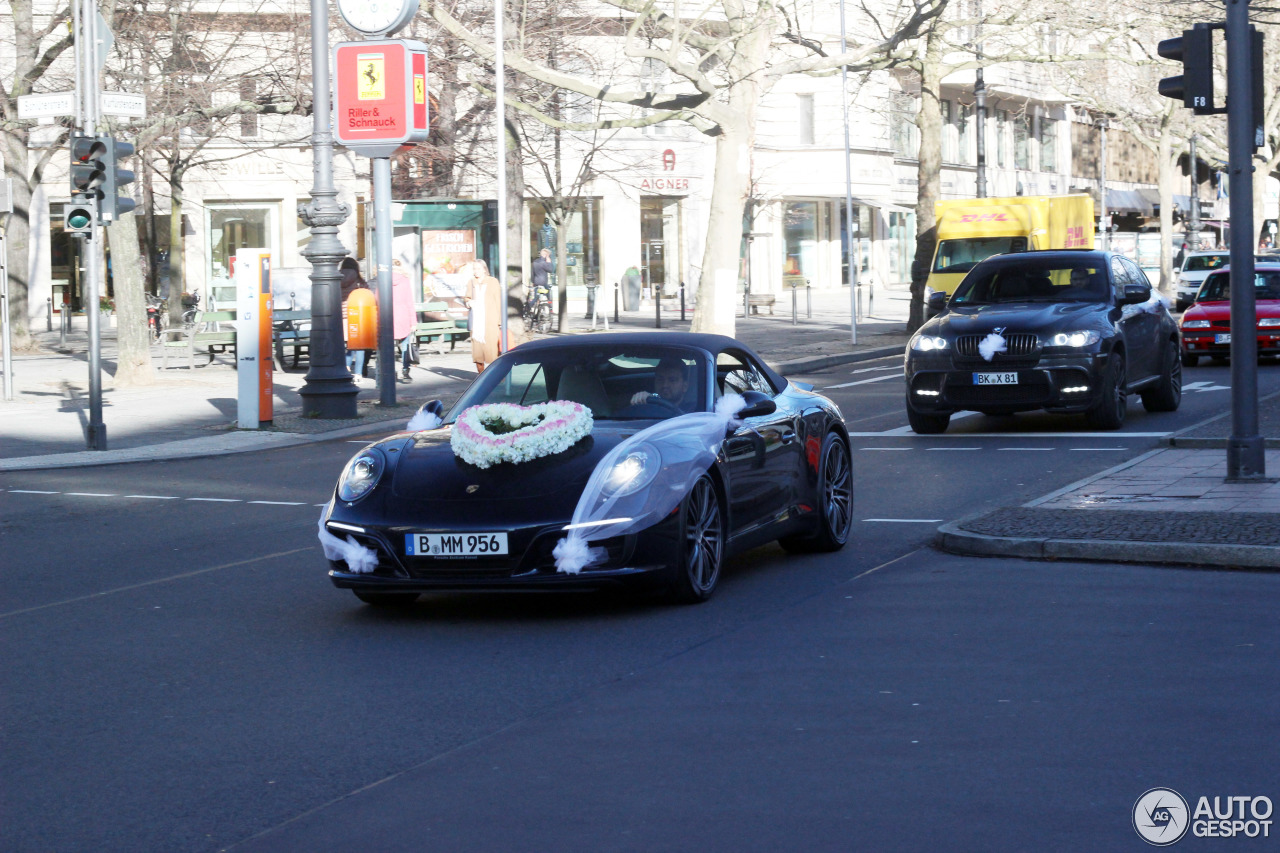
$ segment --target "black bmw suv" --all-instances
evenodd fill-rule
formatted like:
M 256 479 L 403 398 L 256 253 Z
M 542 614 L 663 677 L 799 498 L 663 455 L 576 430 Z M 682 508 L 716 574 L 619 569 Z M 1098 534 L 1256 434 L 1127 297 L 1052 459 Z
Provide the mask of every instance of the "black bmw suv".
M 945 432 L 952 414 L 963 409 L 995 415 L 1042 409 L 1053 412 L 1083 413 L 1094 428 L 1117 429 L 1124 423 L 1129 394 L 1139 394 L 1147 411 L 1174 411 L 1180 404 L 1182 389 L 1179 332 L 1164 297 L 1155 292 L 1142 270 L 1130 259 L 1109 252 L 1068 250 L 1024 252 L 995 256 L 974 265 L 950 298 L 936 293 L 928 307 L 939 314 L 924 324 L 909 342 L 905 363 L 908 422 L 917 434 Z

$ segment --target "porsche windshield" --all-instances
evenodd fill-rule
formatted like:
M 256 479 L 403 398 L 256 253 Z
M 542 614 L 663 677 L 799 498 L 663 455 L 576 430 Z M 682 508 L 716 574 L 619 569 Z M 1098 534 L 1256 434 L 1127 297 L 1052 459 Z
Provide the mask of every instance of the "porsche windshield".
M 1027 302 L 1098 302 L 1107 300 L 1109 286 L 1105 270 L 1097 264 L 1051 259 L 1027 259 L 1012 263 L 994 263 L 970 273 L 958 287 L 951 303 L 977 304 Z
M 1196 298 L 1197 302 L 1230 301 L 1230 275 L 1229 270 L 1211 274 L 1202 286 Z M 1280 270 L 1257 271 L 1254 276 L 1255 290 L 1255 300 L 1280 300 Z
M 479 404 L 510 403 L 527 406 L 552 400 L 570 400 L 590 408 L 595 419 L 663 419 L 690 412 L 707 411 L 707 390 L 710 384 L 706 358 L 700 351 L 679 347 L 651 346 L 609 347 L 605 346 L 570 346 L 522 351 L 518 348 L 492 364 L 451 410 L 447 422 L 451 422 L 466 408 Z

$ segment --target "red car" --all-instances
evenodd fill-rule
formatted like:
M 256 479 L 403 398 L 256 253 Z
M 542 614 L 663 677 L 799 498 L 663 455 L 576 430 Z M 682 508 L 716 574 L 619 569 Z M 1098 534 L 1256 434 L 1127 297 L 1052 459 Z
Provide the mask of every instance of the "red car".
M 1209 274 L 1196 296 L 1195 302 L 1184 314 L 1181 321 L 1182 341 L 1182 361 L 1185 367 L 1194 367 L 1201 356 L 1209 356 L 1217 360 L 1226 360 L 1230 355 L 1230 267 Z M 1255 267 L 1256 329 L 1258 355 L 1280 356 L 1280 263 L 1257 263 Z

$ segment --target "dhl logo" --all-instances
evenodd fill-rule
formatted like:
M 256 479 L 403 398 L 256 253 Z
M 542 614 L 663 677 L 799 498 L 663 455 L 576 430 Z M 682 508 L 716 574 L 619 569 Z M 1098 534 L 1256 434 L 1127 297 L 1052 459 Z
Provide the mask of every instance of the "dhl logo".
M 1012 218 L 1007 214 L 1003 213 L 985 213 L 983 214 L 966 214 L 961 216 L 960 221 L 961 223 L 996 221 L 1001 222 L 1011 221 Z

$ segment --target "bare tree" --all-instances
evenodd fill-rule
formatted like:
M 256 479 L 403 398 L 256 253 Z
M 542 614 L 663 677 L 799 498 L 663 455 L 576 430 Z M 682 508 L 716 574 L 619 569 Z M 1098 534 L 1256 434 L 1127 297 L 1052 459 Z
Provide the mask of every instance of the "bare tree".
M 716 153 L 708 224 L 693 330 L 732 333 L 742 218 L 750 181 L 750 153 L 754 145 L 756 117 L 761 99 L 780 80 L 792 74 L 832 74 L 844 66 L 860 71 L 891 66 L 899 59 L 908 40 L 941 9 L 945 0 L 916 0 L 886 22 L 869 15 L 861 31 L 875 34 L 844 55 L 829 55 L 820 40 L 806 37 L 796 22 L 800 19 L 772 0 L 725 0 L 710 4 L 693 20 L 643 0 L 605 0 L 604 5 L 618 12 L 618 23 L 601 15 L 593 19 L 601 39 L 620 41 L 622 54 L 636 63 L 647 60 L 665 65 L 677 82 L 660 93 L 613 74 L 599 79 L 553 68 L 532 54 L 515 49 L 506 55 L 509 65 L 523 75 L 612 106 L 618 112 L 597 122 L 566 122 L 527 104 L 511 101 L 509 107 L 534 115 L 549 126 L 577 130 L 635 127 L 666 121 L 685 121 L 714 141 Z M 442 2 L 433 2 L 426 8 L 443 29 L 482 56 L 491 57 L 492 49 Z
M 13 53 L 12 66 L 0 72 L 0 151 L 3 155 L 4 173 L 12 182 L 13 212 L 0 214 L 0 226 L 3 230 L 8 256 L 6 267 L 9 278 L 9 312 L 14 347 L 24 349 L 31 345 L 29 323 L 29 263 L 31 199 L 53 154 L 60 150 L 66 134 L 57 137 L 32 161 L 30 148 L 32 123 L 17 117 L 17 98 L 42 88 L 57 91 L 67 87 L 67 77 L 53 67 L 59 58 L 73 46 L 72 35 L 65 29 L 70 17 L 70 6 L 59 6 L 50 14 L 36 14 L 33 0 L 10 0 Z

